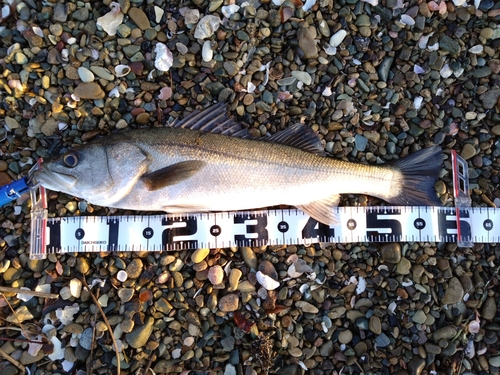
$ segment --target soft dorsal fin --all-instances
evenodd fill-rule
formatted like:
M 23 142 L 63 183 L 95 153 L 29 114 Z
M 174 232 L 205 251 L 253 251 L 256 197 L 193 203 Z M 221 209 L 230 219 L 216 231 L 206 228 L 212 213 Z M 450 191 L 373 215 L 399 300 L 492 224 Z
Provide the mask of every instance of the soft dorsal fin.
M 324 156 L 326 155 L 320 138 L 312 129 L 300 123 L 297 123 L 284 130 L 276 133 L 268 138 L 263 139 L 267 141 L 286 145 L 297 148 L 317 155 Z
M 169 126 L 173 128 L 182 128 L 199 131 L 205 133 L 212 133 L 238 137 L 243 138 L 247 137 L 248 133 L 247 129 L 243 127 L 241 123 L 237 122 L 233 118 L 229 118 L 227 114 L 227 105 L 224 103 L 219 103 L 201 111 L 195 111 L 182 120 L 178 121 L 175 121 Z

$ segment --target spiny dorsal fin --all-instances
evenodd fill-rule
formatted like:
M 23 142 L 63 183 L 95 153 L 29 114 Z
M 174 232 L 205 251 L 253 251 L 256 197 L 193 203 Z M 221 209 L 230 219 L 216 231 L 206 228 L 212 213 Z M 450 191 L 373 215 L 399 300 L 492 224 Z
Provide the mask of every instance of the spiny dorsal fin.
M 145 184 L 148 191 L 155 191 L 167 186 L 176 184 L 196 174 L 200 169 L 204 167 L 206 163 L 204 161 L 194 160 L 190 160 L 177 163 L 152 172 L 141 177 L 141 179 Z
M 284 130 L 275 134 L 268 138 L 263 139 L 270 142 L 278 143 L 301 149 L 301 150 L 309 152 L 317 155 L 324 156 L 326 155 L 320 138 L 312 129 L 300 123 L 297 123 Z
M 237 122 L 233 118 L 229 118 L 227 114 L 227 105 L 224 103 L 219 103 L 201 111 L 195 111 L 182 120 L 178 121 L 175 121 L 169 126 L 173 128 L 182 128 L 199 131 L 205 133 L 212 133 L 233 136 L 243 138 L 248 135 L 247 129 L 243 127 L 241 123 Z
M 237 137 L 242 138 L 252 138 L 245 127 L 242 124 L 227 116 L 227 107 L 225 103 L 219 103 L 201 111 L 195 111 L 182 120 L 176 121 L 169 126 L 175 128 L 182 128 L 199 131 L 205 133 L 212 133 Z M 323 156 L 327 155 L 321 143 L 321 140 L 315 132 L 307 126 L 297 123 L 284 130 L 277 133 L 269 137 L 258 138 L 258 140 L 283 144 L 293 147 L 318 155 Z

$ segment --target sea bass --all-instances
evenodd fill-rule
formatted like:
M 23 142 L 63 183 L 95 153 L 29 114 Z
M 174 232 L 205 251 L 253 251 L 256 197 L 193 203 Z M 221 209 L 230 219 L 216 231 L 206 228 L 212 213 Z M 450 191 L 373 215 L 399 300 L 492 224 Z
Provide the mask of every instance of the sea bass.
M 245 210 L 280 205 L 291 205 L 303 210 L 313 218 L 325 224 L 334 224 L 338 222 L 332 207 L 338 205 L 341 193 L 366 194 L 380 198 L 394 205 L 439 205 L 434 186 L 442 165 L 442 153 L 438 147 L 425 148 L 389 165 L 366 165 L 337 160 L 326 155 L 320 139 L 310 128 L 302 124 L 296 124 L 267 138 L 253 139 L 239 123 L 227 117 L 225 105 L 216 105 L 201 112 L 196 112 L 169 127 L 141 129 L 118 132 L 69 151 L 56 159 L 44 161 L 41 170 L 35 172 L 35 177 L 44 187 L 84 199 L 94 204 L 124 209 L 178 213 Z

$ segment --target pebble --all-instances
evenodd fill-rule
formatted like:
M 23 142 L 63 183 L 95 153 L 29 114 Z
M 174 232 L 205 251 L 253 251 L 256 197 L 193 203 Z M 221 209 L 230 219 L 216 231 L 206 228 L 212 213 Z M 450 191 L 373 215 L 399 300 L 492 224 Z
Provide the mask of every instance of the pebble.
M 229 277 L 229 281 L 230 289 L 233 291 L 237 290 L 239 285 L 239 282 L 243 274 L 241 270 L 236 268 L 232 268 Z
M 143 264 L 141 260 L 137 258 L 135 258 L 128 264 L 125 270 L 125 271 L 130 279 L 137 279 L 141 275 L 143 268 Z
M 78 85 L 74 90 L 74 94 L 81 99 L 100 99 L 104 98 L 105 94 L 101 87 L 97 83 L 91 82 L 83 82 Z
M 487 297 L 482 307 L 481 314 L 482 318 L 486 320 L 492 320 L 496 317 L 497 313 L 497 300 L 493 297 Z
M 78 73 L 79 77 L 82 81 L 87 83 L 89 82 L 93 82 L 95 78 L 94 74 L 88 69 L 84 67 L 79 67 L 78 69 Z
M 353 335 L 351 331 L 349 330 L 344 330 L 339 334 L 338 339 L 341 344 L 346 344 L 350 343 L 353 337 Z
M 218 305 L 220 310 L 223 312 L 229 312 L 236 311 L 238 308 L 239 302 L 238 295 L 233 293 L 229 293 L 220 298 Z
M 209 255 L 210 251 L 211 250 L 206 248 L 202 248 L 194 251 L 191 256 L 191 261 L 194 263 L 199 263 L 203 261 Z
M 407 258 L 403 257 L 402 257 L 400 261 L 398 263 L 396 268 L 396 272 L 401 275 L 406 275 L 410 273 L 411 267 L 411 263 Z
M 145 346 L 150 337 L 152 332 L 153 332 L 153 328 L 155 320 L 151 317 L 147 317 L 143 325 L 136 326 L 131 332 L 127 333 L 125 337 L 128 344 L 133 348 L 137 349 L 141 348 Z
M 401 254 L 401 246 L 397 243 L 390 243 L 386 244 L 382 244 L 380 251 L 381 255 L 381 259 L 385 262 L 392 263 L 398 263 L 400 262 L 402 257 Z
M 415 355 L 408 363 L 408 374 L 411 375 L 421 375 L 425 367 L 426 363 L 425 359 Z
M 224 272 L 221 266 L 220 265 L 216 265 L 211 267 L 210 267 L 208 271 L 208 280 L 214 285 L 218 285 L 222 283 L 224 276 Z
M 444 304 L 453 304 L 457 303 L 461 301 L 464 295 L 464 291 L 463 287 L 458 278 L 454 277 L 453 277 L 449 280 L 448 285 L 448 289 L 446 289 L 445 294 L 442 300 L 443 305 Z
M 108 81 L 113 81 L 115 78 L 115 76 L 107 69 L 103 67 L 99 66 L 91 66 L 90 69 L 95 75 L 99 77 Z
M 150 28 L 150 24 L 149 20 L 144 12 L 141 8 L 135 7 L 131 7 L 127 13 L 131 20 L 143 31 Z
M 255 270 L 257 269 L 258 261 L 256 255 L 252 249 L 248 247 L 240 247 L 239 250 L 244 261 L 250 269 L 254 269 Z
M 424 324 L 427 318 L 425 313 L 421 310 L 417 310 L 412 317 L 412 321 L 419 324 Z

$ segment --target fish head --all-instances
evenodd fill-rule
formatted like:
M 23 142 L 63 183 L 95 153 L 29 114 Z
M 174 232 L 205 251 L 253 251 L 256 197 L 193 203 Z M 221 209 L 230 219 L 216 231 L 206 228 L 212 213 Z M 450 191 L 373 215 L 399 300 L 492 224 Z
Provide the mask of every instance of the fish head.
M 71 149 L 60 156 L 43 162 L 40 170 L 35 171 L 34 178 L 43 186 L 51 190 L 58 191 L 87 200 L 92 203 L 111 206 L 115 202 L 121 199 L 129 193 L 139 178 L 145 173 L 150 162 L 150 157 L 138 147 L 129 143 L 113 143 L 97 142 L 93 144 L 89 144 L 76 149 Z

